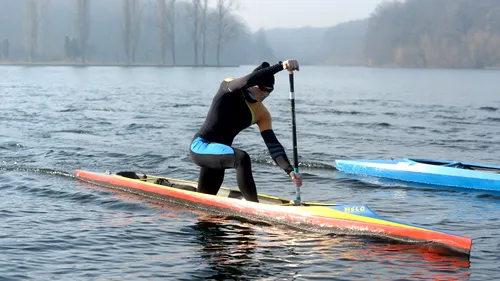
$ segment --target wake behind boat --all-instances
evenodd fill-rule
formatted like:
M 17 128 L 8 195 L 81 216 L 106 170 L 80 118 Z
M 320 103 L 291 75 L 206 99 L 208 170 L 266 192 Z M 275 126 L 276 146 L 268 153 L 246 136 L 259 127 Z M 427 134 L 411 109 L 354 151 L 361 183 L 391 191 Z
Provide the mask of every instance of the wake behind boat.
M 487 165 L 467 162 L 427 159 L 421 158 L 402 158 L 404 159 L 384 160 L 353 160 L 341 159 L 335 160 L 335 165 L 338 170 L 345 173 L 371 176 L 432 185 L 492 191 L 500 191 L 500 166 Z
M 122 172 L 114 174 L 109 172 L 101 173 L 77 170 L 76 178 L 83 181 L 101 186 L 117 189 L 152 198 L 183 204 L 194 208 L 238 216 L 251 219 L 256 219 L 272 223 L 278 223 L 309 231 L 338 234 L 368 236 L 375 237 L 408 243 L 422 244 L 435 247 L 445 248 L 460 254 L 470 255 L 472 239 L 454 234 L 388 219 L 373 213 L 367 206 L 359 204 L 332 204 L 305 202 L 295 205 L 293 201 L 276 197 L 259 194 L 259 203 L 242 200 L 240 191 L 222 187 L 216 196 L 196 192 L 197 183 L 188 181 L 129 172 Z

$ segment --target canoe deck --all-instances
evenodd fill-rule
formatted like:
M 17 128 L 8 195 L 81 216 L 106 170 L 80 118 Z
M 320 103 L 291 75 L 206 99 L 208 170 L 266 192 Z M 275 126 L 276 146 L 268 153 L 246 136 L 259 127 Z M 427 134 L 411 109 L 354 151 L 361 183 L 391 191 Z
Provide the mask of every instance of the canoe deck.
M 162 177 L 144 174 L 140 174 L 133 172 L 118 172 L 117 175 L 118 175 L 133 179 L 138 179 L 143 182 L 152 183 L 184 190 L 193 191 L 197 191 L 197 183 L 195 182 L 177 179 L 166 177 Z M 270 205 L 288 205 L 293 204 L 293 201 L 276 197 L 258 194 L 259 203 Z M 221 187 L 216 195 L 220 197 L 230 198 L 244 200 L 243 195 L 239 190 Z M 310 206 L 315 205 L 314 203 L 301 202 L 301 206 Z
M 427 159 L 421 159 L 409 158 L 408 160 L 415 161 L 413 162 L 424 164 L 439 166 L 444 166 L 452 168 L 470 170 L 486 172 L 500 174 L 500 167 L 489 165 L 483 165 L 474 163 L 455 161 L 447 161 Z

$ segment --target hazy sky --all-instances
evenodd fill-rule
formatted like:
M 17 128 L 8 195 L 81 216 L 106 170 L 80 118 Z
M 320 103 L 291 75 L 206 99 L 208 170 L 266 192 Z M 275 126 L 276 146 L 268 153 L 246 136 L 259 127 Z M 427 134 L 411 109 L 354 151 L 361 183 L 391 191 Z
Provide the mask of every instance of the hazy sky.
M 326 26 L 332 26 L 342 22 L 357 19 L 367 18 L 377 5 L 388 0 L 234 0 L 241 7 L 237 10 L 236 14 L 242 17 L 241 19 L 254 31 L 262 27 L 267 28 L 281 27 Z

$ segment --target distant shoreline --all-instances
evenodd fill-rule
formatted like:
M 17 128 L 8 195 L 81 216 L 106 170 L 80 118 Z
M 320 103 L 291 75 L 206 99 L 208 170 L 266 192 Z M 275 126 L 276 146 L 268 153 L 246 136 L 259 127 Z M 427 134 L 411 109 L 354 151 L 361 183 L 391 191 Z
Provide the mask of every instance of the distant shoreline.
M 56 67 L 60 66 L 73 67 L 126 67 L 124 68 L 133 67 L 144 67 L 167 68 L 224 68 L 231 67 L 236 68 L 248 65 L 230 64 L 219 65 L 208 64 L 204 65 L 184 64 L 174 64 L 176 65 L 169 64 L 147 63 L 133 63 L 129 64 L 125 63 L 108 63 L 90 62 L 86 63 L 74 62 L 22 62 L 24 61 L 14 62 L 0 61 L 0 66 L 15 66 L 38 67 Z M 408 67 L 389 65 L 376 66 L 363 64 L 337 64 L 331 63 L 329 64 L 302 64 L 306 65 L 344 67 L 379 68 L 380 69 L 415 69 L 430 70 L 434 69 L 451 70 L 493 70 L 497 71 L 500 70 L 500 66 L 492 66 L 481 68 L 456 68 L 434 67 Z
M 44 67 L 51 66 L 60 66 L 83 67 L 156 67 L 163 68 L 186 67 L 207 67 L 211 68 L 224 67 L 240 67 L 240 65 L 234 64 L 215 65 L 209 64 L 202 65 L 180 64 L 174 64 L 176 65 L 169 64 L 147 63 L 104 63 L 90 62 L 86 63 L 72 62 L 10 62 L 0 61 L 0 66 L 40 66 Z

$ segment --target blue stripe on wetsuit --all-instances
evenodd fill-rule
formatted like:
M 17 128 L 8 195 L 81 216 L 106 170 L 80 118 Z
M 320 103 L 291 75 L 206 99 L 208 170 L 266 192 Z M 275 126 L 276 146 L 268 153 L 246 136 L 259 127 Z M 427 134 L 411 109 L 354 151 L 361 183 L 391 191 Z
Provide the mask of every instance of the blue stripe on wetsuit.
M 233 148 L 227 145 L 222 144 L 218 143 L 212 143 L 201 137 L 197 137 L 192 143 L 190 148 L 192 152 L 199 154 L 221 155 L 234 154 L 234 152 Z

